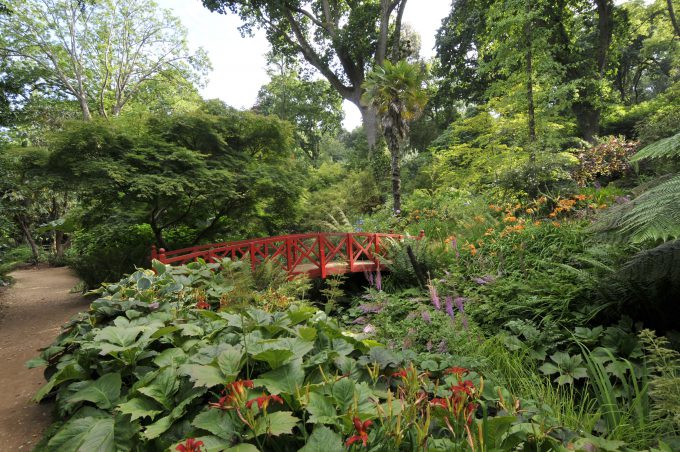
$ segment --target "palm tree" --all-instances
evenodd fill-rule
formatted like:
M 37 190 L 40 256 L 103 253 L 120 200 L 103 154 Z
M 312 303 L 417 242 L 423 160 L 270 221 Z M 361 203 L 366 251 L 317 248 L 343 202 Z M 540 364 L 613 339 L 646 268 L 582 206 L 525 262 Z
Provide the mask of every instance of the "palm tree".
M 403 146 L 409 134 L 409 123 L 417 118 L 422 112 L 427 102 L 427 95 L 423 87 L 426 74 L 419 65 L 402 60 L 394 64 L 386 60 L 383 66 L 378 66 L 367 76 L 363 85 L 364 91 L 362 102 L 367 106 L 376 109 L 391 156 L 391 163 L 393 206 L 395 213 L 400 213 L 401 201 L 400 159 Z

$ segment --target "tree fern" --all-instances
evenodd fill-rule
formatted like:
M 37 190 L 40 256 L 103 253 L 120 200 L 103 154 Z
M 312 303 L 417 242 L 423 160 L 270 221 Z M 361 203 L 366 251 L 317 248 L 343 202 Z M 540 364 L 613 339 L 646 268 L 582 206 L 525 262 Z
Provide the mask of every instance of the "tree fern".
M 638 253 L 623 266 L 619 272 L 619 276 L 626 280 L 640 283 L 649 288 L 650 284 L 663 279 L 670 281 L 680 282 L 680 240 L 673 240 L 651 249 L 645 250 Z
M 648 241 L 668 240 L 680 238 L 680 173 L 646 191 L 630 202 L 613 207 L 605 215 L 594 227 L 595 231 L 606 232 L 615 232 L 617 237 L 636 243 Z
M 680 133 L 677 133 L 676 135 L 657 141 L 645 147 L 634 155 L 630 160 L 633 162 L 637 162 L 644 159 L 667 158 L 673 158 L 680 157 Z

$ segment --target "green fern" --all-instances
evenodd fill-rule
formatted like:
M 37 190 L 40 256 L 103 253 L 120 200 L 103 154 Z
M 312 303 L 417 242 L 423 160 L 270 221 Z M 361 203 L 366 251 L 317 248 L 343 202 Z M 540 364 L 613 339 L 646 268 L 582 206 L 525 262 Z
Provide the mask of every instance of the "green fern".
M 644 159 L 667 158 L 671 158 L 680 157 L 680 133 L 677 133 L 676 135 L 659 140 L 645 147 L 630 158 L 630 162 L 637 162 Z
M 652 249 L 641 251 L 631 258 L 621 269 L 619 275 L 624 279 L 629 281 L 633 280 L 650 288 L 650 285 L 663 279 L 670 281 L 680 281 L 680 240 L 674 240 L 662 244 Z
M 595 225 L 593 229 L 600 232 L 615 232 L 618 237 L 636 243 L 648 241 L 668 240 L 680 238 L 680 175 L 676 175 L 646 191 L 629 203 L 622 204 L 614 207 Z

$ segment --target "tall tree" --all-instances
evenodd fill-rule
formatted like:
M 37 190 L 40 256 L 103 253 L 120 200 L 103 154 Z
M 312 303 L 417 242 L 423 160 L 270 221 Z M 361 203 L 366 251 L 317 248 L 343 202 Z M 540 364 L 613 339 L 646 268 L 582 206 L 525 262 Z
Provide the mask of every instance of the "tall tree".
M 150 82 L 164 78 L 199 80 L 208 65 L 203 51 L 192 55 L 186 43 L 186 31 L 178 20 L 166 10 L 160 10 L 154 0 L 105 0 L 94 2 L 86 2 L 75 0 L 28 0 L 14 4 L 10 14 L 0 16 L 0 32 L 3 36 L 0 52 L 3 57 L 24 60 L 43 74 L 45 86 L 74 97 L 79 103 L 83 118 L 90 121 L 94 109 L 102 116 L 117 115 Z
M 375 108 L 378 113 L 382 130 L 387 142 L 391 157 L 391 165 L 393 208 L 398 215 L 401 209 L 401 185 L 400 160 L 403 146 L 409 134 L 409 123 L 421 114 L 427 102 L 426 90 L 424 88 L 425 73 L 419 65 L 407 62 L 403 60 L 393 64 L 386 59 L 383 66 L 377 66 L 369 75 L 364 83 L 365 93 L 362 99 L 366 105 Z
M 295 70 L 281 63 L 280 73 L 270 72 L 270 82 L 262 87 L 259 92 L 254 109 L 259 113 L 277 116 L 282 119 L 290 122 L 296 126 L 296 135 L 298 146 L 313 163 L 317 162 L 320 152 L 320 145 L 323 137 L 327 135 L 335 135 L 340 132 L 342 120 L 344 115 L 342 109 L 342 98 L 329 84 L 326 80 L 306 80 Z
M 237 13 L 244 22 L 242 32 L 249 33 L 255 28 L 265 29 L 269 41 L 275 51 L 285 54 L 300 55 L 326 78 L 334 89 L 345 99 L 353 103 L 360 110 L 370 148 L 374 145 L 377 137 L 377 120 L 375 112 L 369 107 L 361 103 L 362 87 L 367 70 L 372 64 L 381 65 L 390 52 L 400 49 L 401 22 L 407 0 L 377 0 L 355 1 L 321 0 L 203 0 L 204 7 L 220 13 Z

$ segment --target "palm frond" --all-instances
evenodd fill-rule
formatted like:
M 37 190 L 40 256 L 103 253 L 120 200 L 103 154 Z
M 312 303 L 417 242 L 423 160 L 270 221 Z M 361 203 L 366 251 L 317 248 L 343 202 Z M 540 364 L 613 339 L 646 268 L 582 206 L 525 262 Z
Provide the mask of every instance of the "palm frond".
M 605 215 L 593 228 L 594 231 L 609 233 L 610 237 L 628 240 L 635 243 L 650 241 L 675 239 L 680 238 L 680 175 L 676 175 L 646 191 L 630 202 L 613 207 Z
M 680 133 L 677 133 L 676 135 L 659 140 L 645 147 L 630 158 L 631 162 L 637 162 L 644 159 L 667 158 L 673 158 L 680 157 Z

